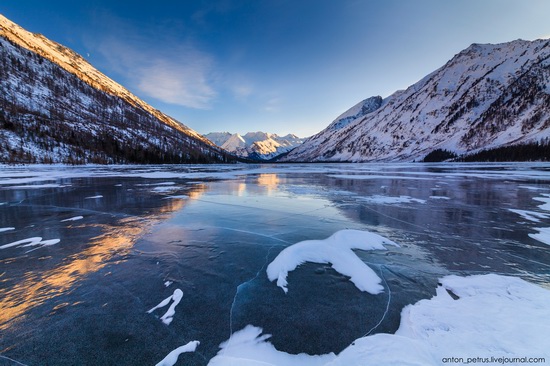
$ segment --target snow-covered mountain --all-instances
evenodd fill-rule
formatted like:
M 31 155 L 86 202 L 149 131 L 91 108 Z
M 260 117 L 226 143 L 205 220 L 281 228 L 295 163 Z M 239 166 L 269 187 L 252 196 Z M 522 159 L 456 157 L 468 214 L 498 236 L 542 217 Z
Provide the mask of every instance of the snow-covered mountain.
M 157 110 L 97 70 L 83 58 L 71 50 L 38 34 L 30 33 L 0 14 L 0 162 L 127 163 L 153 163 L 218 162 L 233 161 L 233 157 L 188 127 Z
M 300 144 L 305 140 L 293 134 L 289 134 L 284 136 L 279 136 L 276 134 L 261 132 L 249 132 L 242 136 L 238 133 L 220 132 L 215 132 L 204 135 L 208 139 L 224 149 L 241 157 L 259 160 L 268 160 L 291 150 Z
M 370 98 L 358 104 L 339 117 L 324 130 L 308 139 L 280 160 L 285 161 L 410 161 L 422 159 L 433 151 L 448 151 L 458 155 L 470 154 L 481 150 L 528 143 L 547 143 L 550 136 L 550 40 L 527 41 L 517 40 L 512 42 L 494 45 L 490 44 L 474 44 L 459 53 L 443 66 L 407 89 L 396 93 L 383 100 L 379 97 Z

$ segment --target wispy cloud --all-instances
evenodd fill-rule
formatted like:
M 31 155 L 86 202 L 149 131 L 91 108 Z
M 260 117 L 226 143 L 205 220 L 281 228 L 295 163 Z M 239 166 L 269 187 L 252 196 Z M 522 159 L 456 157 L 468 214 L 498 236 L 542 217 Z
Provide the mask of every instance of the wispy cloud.
M 110 26 L 117 29 L 110 35 L 106 36 L 97 43 L 96 47 L 107 62 L 110 68 L 125 78 L 130 89 L 163 102 L 198 109 L 209 109 L 217 93 L 214 86 L 215 64 L 213 57 L 194 46 L 191 41 L 171 39 L 165 36 L 161 28 L 154 33 L 141 32 L 116 19 L 110 19 Z
M 226 77 L 224 84 L 225 89 L 229 90 L 234 99 L 238 101 L 245 101 L 253 94 L 254 90 L 252 83 L 248 81 L 247 77 L 242 77 L 238 78 L 231 78 L 234 80 L 228 80 Z
M 153 61 L 151 65 L 144 66 L 140 68 L 140 75 L 137 76 L 137 87 L 144 93 L 150 96 L 165 102 L 200 109 L 208 109 L 211 101 L 217 94 L 207 79 L 210 67 L 208 60 L 204 60 L 195 58 L 186 64 L 180 64 L 170 59 L 164 59 L 160 58 Z
M 264 111 L 269 112 L 277 112 L 280 110 L 281 98 L 277 97 L 272 97 L 274 98 L 269 99 L 265 105 L 264 107 Z

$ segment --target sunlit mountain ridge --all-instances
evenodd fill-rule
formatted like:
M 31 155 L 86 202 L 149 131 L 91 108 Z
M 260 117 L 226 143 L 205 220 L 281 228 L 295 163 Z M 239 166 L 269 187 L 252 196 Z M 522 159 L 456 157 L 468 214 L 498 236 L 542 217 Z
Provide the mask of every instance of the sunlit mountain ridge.
M 4 17 L 0 15 L 0 107 L 0 161 L 16 163 L 202 163 L 235 161 L 234 157 L 218 147 L 188 127 L 154 108 L 96 69 L 77 53 L 38 34 L 30 33 Z

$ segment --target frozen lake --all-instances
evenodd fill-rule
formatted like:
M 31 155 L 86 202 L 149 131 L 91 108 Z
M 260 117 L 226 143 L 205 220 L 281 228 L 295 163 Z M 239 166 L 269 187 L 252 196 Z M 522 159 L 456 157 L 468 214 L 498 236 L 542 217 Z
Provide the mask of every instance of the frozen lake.
M 172 365 L 177 354 L 167 358 L 171 351 L 188 344 L 175 365 L 240 364 L 239 357 L 285 365 L 289 354 L 327 355 L 323 358 L 304 357 L 293 364 L 339 364 L 334 357 L 360 338 L 384 343 L 376 333 L 400 334 L 414 340 L 411 349 L 428 336 L 400 327 L 403 307 L 436 296 L 473 313 L 500 304 L 492 299 L 477 297 L 477 306 L 463 302 L 465 296 L 484 296 L 502 284 L 503 292 L 492 294 L 518 308 L 503 306 L 493 313 L 522 312 L 528 320 L 550 314 L 547 292 L 550 287 L 550 164 L 326 164 L 199 166 L 101 166 L 79 167 L 48 166 L 0 167 L 0 365 Z M 525 357 L 544 357 L 550 363 L 548 332 L 534 321 L 526 337 L 510 319 L 511 332 L 484 346 L 496 357 L 523 352 L 520 336 L 532 344 Z M 303 258 L 304 264 L 288 270 L 285 287 L 267 275 L 268 267 L 277 257 L 279 261 Z M 429 341 L 425 354 L 441 362 L 441 357 L 479 357 L 475 351 L 457 355 L 453 347 Z M 465 337 L 444 312 L 440 328 L 466 343 Z M 353 267 L 373 276 L 363 289 L 352 278 Z M 350 242 L 374 241 L 377 236 L 382 247 L 342 248 Z M 464 276 L 498 274 L 465 284 L 451 275 Z M 280 251 L 305 240 L 317 241 L 296 246 L 284 260 Z M 426 332 L 428 320 L 410 316 Z M 503 276 L 519 277 L 525 281 L 509 284 Z M 241 338 L 233 337 L 222 351 L 219 346 L 237 331 Z M 259 337 L 259 328 L 271 336 L 267 341 Z M 344 236 L 327 239 L 337 232 Z

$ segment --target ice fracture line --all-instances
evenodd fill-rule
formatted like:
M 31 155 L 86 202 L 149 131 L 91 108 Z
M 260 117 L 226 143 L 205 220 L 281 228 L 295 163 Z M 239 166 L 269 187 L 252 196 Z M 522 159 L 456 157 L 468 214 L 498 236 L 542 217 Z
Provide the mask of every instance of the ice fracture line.
M 269 248 L 265 257 L 264 263 L 261 267 L 257 272 L 255 276 L 247 281 L 242 283 L 238 286 L 231 305 L 229 317 L 230 335 L 227 345 L 223 350 L 223 355 L 229 347 L 231 342 L 231 336 L 233 333 L 233 313 L 237 298 L 241 289 L 248 284 L 255 280 L 259 277 L 260 273 L 262 273 L 266 267 L 268 263 L 270 254 L 272 250 L 276 245 L 274 244 Z
M 382 268 L 385 266 L 381 265 L 379 266 L 380 274 L 380 275 L 384 281 L 388 290 L 388 299 L 385 310 L 382 316 L 382 317 L 377 324 L 366 333 L 363 337 L 365 337 L 369 335 L 383 322 L 386 317 L 388 313 L 392 295 L 390 286 L 389 285 L 386 280 L 384 275 L 383 274 Z

